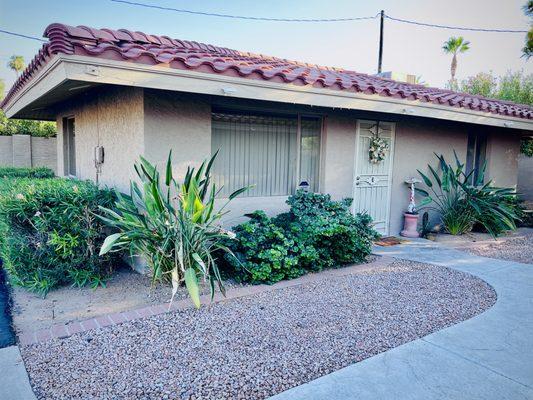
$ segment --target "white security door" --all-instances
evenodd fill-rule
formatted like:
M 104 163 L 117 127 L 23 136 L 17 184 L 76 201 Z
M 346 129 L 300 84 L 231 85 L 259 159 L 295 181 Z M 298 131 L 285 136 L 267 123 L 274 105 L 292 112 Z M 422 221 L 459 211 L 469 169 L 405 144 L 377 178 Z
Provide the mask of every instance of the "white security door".
M 372 217 L 375 229 L 383 235 L 387 235 L 389 230 L 390 199 L 391 195 L 392 171 L 394 144 L 394 123 L 371 121 L 358 121 L 357 125 L 356 144 L 354 194 L 353 213 L 362 212 L 366 212 Z M 371 138 L 376 134 L 388 143 L 388 149 L 384 160 L 378 163 L 374 163 L 370 161 L 369 152 Z

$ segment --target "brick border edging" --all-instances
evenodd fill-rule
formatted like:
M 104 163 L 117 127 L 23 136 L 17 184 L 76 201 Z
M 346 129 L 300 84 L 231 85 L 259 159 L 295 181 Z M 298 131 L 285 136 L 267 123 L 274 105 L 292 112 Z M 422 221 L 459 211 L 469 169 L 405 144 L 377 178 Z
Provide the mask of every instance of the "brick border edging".
M 169 309 L 169 303 L 146 306 L 141 308 L 103 315 L 80 321 L 71 322 L 66 324 L 55 324 L 50 327 L 31 332 L 22 333 L 18 338 L 18 345 L 28 345 L 55 339 L 63 339 L 78 333 L 120 324 L 126 322 L 171 312 L 193 308 L 190 299 L 186 298 L 173 302 Z M 378 267 L 384 267 L 395 261 L 389 256 L 380 256 L 374 261 L 369 263 L 353 265 L 336 269 L 324 270 L 318 273 L 310 273 L 295 279 L 278 282 L 272 285 L 257 285 L 238 288 L 228 290 L 225 297 L 218 292 L 211 303 L 215 303 L 275 290 L 292 287 L 321 280 L 329 276 L 347 276 L 368 269 Z M 202 304 L 210 302 L 210 295 L 201 295 Z

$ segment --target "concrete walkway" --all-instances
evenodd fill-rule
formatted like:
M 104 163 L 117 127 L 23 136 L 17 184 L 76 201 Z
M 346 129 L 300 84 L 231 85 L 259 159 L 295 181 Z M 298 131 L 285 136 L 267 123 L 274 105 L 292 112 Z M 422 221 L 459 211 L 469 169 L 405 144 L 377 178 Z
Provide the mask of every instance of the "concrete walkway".
M 493 286 L 499 297 L 493 308 L 471 319 L 375 356 L 272 397 L 272 400 L 352 399 L 365 400 L 393 399 L 410 400 L 418 399 L 475 400 L 533 399 L 533 265 L 523 264 L 474 256 L 425 240 L 416 240 L 407 244 L 385 248 L 376 248 L 374 253 L 405 259 L 449 267 L 478 276 Z
M 18 346 L 11 346 L 1 349 L 0 350 L 0 399 L 11 400 L 32 400 L 36 398 L 31 388 L 26 370 Z

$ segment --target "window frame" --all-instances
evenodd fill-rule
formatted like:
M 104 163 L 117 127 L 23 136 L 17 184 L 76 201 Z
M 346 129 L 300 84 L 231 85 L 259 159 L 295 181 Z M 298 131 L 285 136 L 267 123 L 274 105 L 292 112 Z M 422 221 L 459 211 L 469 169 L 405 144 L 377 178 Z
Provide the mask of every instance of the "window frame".
M 70 178 L 77 178 L 77 162 L 76 158 L 75 123 L 75 115 L 70 115 L 63 118 L 63 149 L 64 171 L 64 175 Z M 74 174 L 71 173 L 71 140 L 69 126 L 70 121 L 72 121 L 73 130 L 72 135 L 74 138 L 73 152 L 74 156 Z
M 294 169 L 295 178 L 290 193 L 281 195 L 263 196 L 248 196 L 249 198 L 272 197 L 286 197 L 295 193 L 302 181 L 301 178 L 301 124 L 302 118 L 310 118 L 319 119 L 320 133 L 318 160 L 318 165 L 317 188 L 316 192 L 320 193 L 323 186 L 322 182 L 323 170 L 324 149 L 325 123 L 327 116 L 321 113 L 297 112 L 284 112 L 247 107 L 212 107 L 211 112 L 211 122 L 214 114 L 218 113 L 227 114 L 247 114 L 255 116 L 267 116 L 275 118 L 296 118 L 297 122 L 296 137 L 296 157 Z M 213 134 L 213 129 L 211 126 L 211 137 Z M 212 148 L 211 155 L 213 154 Z
M 488 161 L 488 135 L 483 132 L 469 132 L 467 138 L 466 161 L 466 169 L 465 171 L 466 175 L 470 174 L 475 169 L 475 173 L 468 179 L 471 184 L 475 184 L 478 178 L 478 172 Z M 485 179 L 481 184 L 485 183 Z

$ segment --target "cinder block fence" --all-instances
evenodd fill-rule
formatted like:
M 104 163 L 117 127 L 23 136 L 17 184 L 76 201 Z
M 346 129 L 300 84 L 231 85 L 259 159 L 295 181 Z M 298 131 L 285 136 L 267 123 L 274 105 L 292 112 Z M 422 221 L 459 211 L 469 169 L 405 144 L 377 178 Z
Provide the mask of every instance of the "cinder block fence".
M 27 167 L 35 167 L 42 166 L 50 168 L 57 173 L 57 157 L 56 138 L 33 137 L 28 135 L 15 135 L 11 136 L 0 136 L 0 166 Z

